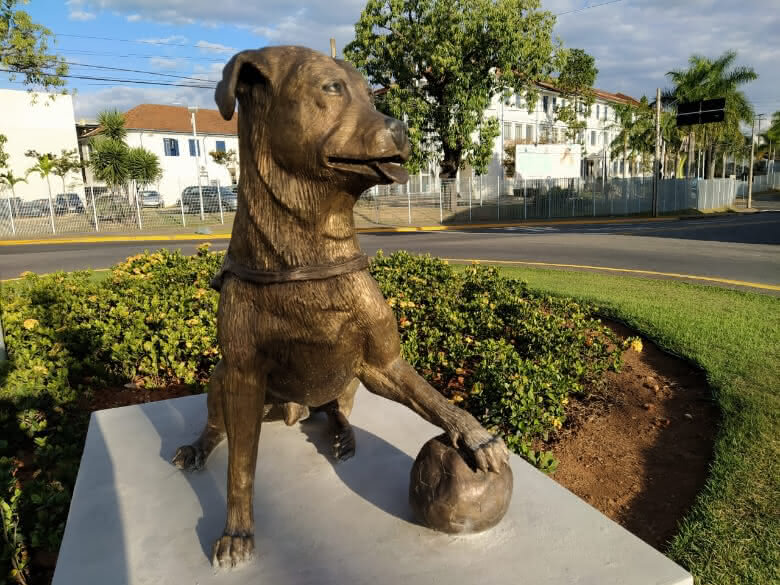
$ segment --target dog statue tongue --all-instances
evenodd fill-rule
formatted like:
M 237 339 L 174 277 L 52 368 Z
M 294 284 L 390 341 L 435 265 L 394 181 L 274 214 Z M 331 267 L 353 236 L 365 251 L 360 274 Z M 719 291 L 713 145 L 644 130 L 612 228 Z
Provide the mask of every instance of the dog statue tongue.
M 445 432 L 451 444 L 438 443 L 422 455 L 414 485 L 423 523 L 438 530 L 452 530 L 451 523 L 443 522 L 441 511 L 458 505 L 457 524 L 482 529 L 500 520 L 510 479 L 507 475 L 508 450 L 501 438 L 492 436 L 471 414 L 451 403 L 432 387 L 402 358 L 397 319 L 369 272 L 369 259 L 360 249 L 354 226 L 354 206 L 362 193 L 377 184 L 404 183 L 410 178 L 402 165 L 409 158 L 410 147 L 405 124 L 375 110 L 370 86 L 352 65 L 303 47 L 275 46 L 238 53 L 226 65 L 214 96 L 222 116 L 229 121 L 240 103 L 238 124 L 240 175 L 237 210 L 229 247 L 221 270 L 211 283 L 220 293 L 217 318 L 218 339 L 222 355 L 209 380 L 207 424 L 197 441 L 179 448 L 172 462 L 186 472 L 202 468 L 216 445 L 228 438 L 227 522 L 213 549 L 213 564 L 226 568 L 248 561 L 254 553 L 254 482 L 261 424 L 276 410 L 290 426 L 310 412 L 324 412 L 330 421 L 333 459 L 340 461 L 361 454 L 348 419 L 359 380 L 369 392 L 403 404 Z M 481 497 L 497 499 L 486 516 Z M 446 454 L 446 462 L 438 466 L 436 454 Z M 436 478 L 436 490 L 425 488 Z
M 387 178 L 392 182 L 400 183 L 402 184 L 407 182 L 409 178 L 408 172 L 402 165 L 390 162 L 378 162 L 373 165 L 376 170 Z

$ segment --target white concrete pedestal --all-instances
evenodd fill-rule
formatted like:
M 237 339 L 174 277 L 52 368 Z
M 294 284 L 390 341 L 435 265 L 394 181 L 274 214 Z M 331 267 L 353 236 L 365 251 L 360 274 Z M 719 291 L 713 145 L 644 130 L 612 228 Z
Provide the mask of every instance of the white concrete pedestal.
M 196 439 L 206 419 L 205 395 L 96 412 L 92 417 L 53 585 L 139 585 L 143 584 L 384 585 L 478 584 L 497 585 L 675 585 L 692 584 L 692 578 L 684 570 L 517 457 L 513 456 L 514 494 L 507 516 L 495 529 L 481 535 L 454 537 L 434 532 L 412 522 L 408 502 L 409 470 L 422 444 L 440 431 L 401 406 L 376 397 L 360 388 L 351 420 L 356 429 L 357 455 L 340 465 L 332 462 L 325 418 L 320 415 L 289 429 L 279 422 L 264 424 L 261 434 L 255 496 L 256 560 L 235 571 L 215 571 L 208 562 L 213 541 L 220 535 L 224 522 L 227 449 L 224 443 L 211 455 L 205 470 L 194 474 L 183 474 L 169 463 L 177 446 Z

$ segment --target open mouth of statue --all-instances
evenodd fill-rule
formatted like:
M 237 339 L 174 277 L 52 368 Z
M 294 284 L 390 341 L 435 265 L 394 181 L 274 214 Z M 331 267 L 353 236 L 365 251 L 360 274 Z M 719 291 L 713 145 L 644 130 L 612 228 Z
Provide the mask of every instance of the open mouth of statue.
M 383 157 L 371 159 L 358 159 L 339 157 L 328 157 L 328 161 L 331 167 L 350 172 L 355 172 L 363 174 L 367 174 L 368 171 L 389 182 L 404 183 L 408 181 L 409 175 L 405 168 L 402 166 L 403 160 L 398 154 L 390 157 Z

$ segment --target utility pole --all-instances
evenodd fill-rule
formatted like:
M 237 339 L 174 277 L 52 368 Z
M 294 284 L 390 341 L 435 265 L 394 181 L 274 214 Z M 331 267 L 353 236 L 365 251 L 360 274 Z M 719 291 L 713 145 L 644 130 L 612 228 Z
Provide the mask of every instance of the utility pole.
M 195 106 L 191 106 L 187 108 L 191 114 L 191 122 L 193 134 L 195 161 L 199 195 L 200 211 L 200 217 L 201 221 L 204 221 L 204 207 L 201 181 L 200 162 L 200 152 L 197 135 L 196 126 L 196 113 L 199 107 Z
M 335 59 L 336 57 L 336 43 L 335 38 L 330 38 L 330 49 L 331 57 Z
M 751 137 L 750 144 L 751 142 L 750 160 L 748 180 L 748 192 L 747 209 L 750 209 L 752 206 L 752 193 L 753 173 L 754 151 L 755 118 L 752 123 L 751 132 Z M 761 115 L 758 115 L 759 121 Z
M 652 212 L 653 217 L 658 217 L 658 211 L 659 176 L 660 165 L 660 128 L 661 106 L 661 90 L 657 87 L 656 98 L 655 140 L 655 149 L 653 169 L 653 189 Z

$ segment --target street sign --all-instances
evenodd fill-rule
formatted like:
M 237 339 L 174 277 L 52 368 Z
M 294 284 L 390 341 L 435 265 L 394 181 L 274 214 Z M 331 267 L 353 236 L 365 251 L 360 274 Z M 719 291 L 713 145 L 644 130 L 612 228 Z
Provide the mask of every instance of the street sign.
M 715 99 L 703 100 L 696 102 L 678 103 L 676 121 L 678 127 L 725 121 L 725 98 L 717 98 Z

